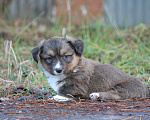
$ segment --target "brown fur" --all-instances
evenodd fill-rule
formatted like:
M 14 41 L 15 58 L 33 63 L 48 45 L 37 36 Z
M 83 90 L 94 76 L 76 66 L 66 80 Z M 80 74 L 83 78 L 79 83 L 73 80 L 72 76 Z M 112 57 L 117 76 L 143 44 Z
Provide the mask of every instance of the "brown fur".
M 73 59 L 71 63 L 69 64 L 68 69 L 70 69 L 72 72 L 78 64 L 80 57 L 75 54 L 73 56 Z
M 42 65 L 49 73 L 53 74 L 52 69 L 53 64 L 49 64 L 44 60 L 43 56 L 49 56 L 48 53 L 49 50 L 54 52 L 54 56 L 55 56 L 60 60 L 63 67 L 64 73 L 67 77 L 57 83 L 59 84 L 62 82 L 65 82 L 65 84 L 59 88 L 59 92 L 58 93 L 59 95 L 68 96 L 72 95 L 75 97 L 85 98 L 89 98 L 89 95 L 94 92 L 99 92 L 99 96 L 102 98 L 107 99 L 118 99 L 137 98 L 141 98 L 148 97 L 149 93 L 147 88 L 139 79 L 124 73 L 124 72 L 117 68 L 113 66 L 108 64 L 104 64 L 88 59 L 87 59 L 82 56 L 83 50 L 83 42 L 80 40 L 70 37 L 66 38 L 60 37 L 54 37 L 45 42 L 39 47 L 39 45 L 35 48 L 33 49 L 32 53 L 35 60 L 37 62 L 35 53 L 36 55 L 37 48 L 39 48 L 43 47 L 41 50 L 40 56 L 40 60 Z M 73 54 L 73 55 L 69 57 L 68 61 L 66 61 L 60 56 L 66 55 L 70 54 L 69 55 Z M 77 72 L 73 72 L 73 71 L 77 66 L 78 68 Z M 52 46 L 54 47 L 51 46 L 52 42 L 57 42 Z

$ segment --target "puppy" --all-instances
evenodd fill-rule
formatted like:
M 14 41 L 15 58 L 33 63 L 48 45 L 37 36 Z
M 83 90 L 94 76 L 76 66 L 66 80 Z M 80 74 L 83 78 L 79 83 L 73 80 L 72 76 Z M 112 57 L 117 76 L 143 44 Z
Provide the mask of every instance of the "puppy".
M 111 65 L 107 64 L 105 64 L 93 61 L 94 60 L 87 59 L 82 55 L 84 47 L 84 45 L 82 41 L 78 39 L 67 36 L 65 37 L 59 37 L 55 36 L 57 37 L 53 37 L 50 39 L 41 41 L 32 51 L 32 53 L 33 57 L 36 62 L 40 61 L 40 65 L 43 70 L 45 75 L 46 75 L 48 82 L 50 86 L 57 94 L 57 95 L 53 97 L 53 99 L 63 101 L 71 100 L 73 96 L 73 98 L 83 98 L 85 99 L 90 98 L 91 100 L 106 99 L 120 99 L 137 98 L 141 98 L 148 97 L 149 93 L 147 87 L 138 79 L 125 73 L 119 69 Z

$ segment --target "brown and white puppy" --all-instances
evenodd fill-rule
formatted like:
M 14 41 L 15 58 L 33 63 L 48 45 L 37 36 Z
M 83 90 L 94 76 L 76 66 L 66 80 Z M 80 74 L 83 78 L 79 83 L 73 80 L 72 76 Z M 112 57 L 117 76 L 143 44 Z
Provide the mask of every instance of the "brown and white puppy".
M 68 37 L 53 37 L 50 39 L 41 41 L 32 51 L 32 53 L 33 57 L 36 62 L 40 61 L 41 68 L 42 68 L 47 78 L 49 84 L 51 88 L 53 88 L 55 92 L 56 90 L 57 95 L 52 98 L 54 99 L 63 101 L 72 99 L 71 96 L 73 96 L 77 98 L 89 98 L 93 100 L 96 100 L 100 98 L 105 99 L 118 99 L 137 98 L 141 98 L 148 97 L 149 93 L 147 88 L 141 81 L 134 77 L 124 73 L 124 72 L 117 68 L 111 65 L 107 64 L 100 63 L 86 58 L 82 56 L 84 45 L 82 41 L 81 40 L 70 37 L 66 36 Z

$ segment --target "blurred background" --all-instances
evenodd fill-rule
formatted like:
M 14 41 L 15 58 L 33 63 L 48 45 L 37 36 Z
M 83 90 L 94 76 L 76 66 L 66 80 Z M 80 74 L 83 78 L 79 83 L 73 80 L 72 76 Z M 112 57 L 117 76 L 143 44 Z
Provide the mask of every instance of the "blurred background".
M 25 87 L 36 86 L 46 86 L 48 87 L 46 79 L 43 75 L 43 72 L 33 60 L 31 54 L 31 50 L 38 44 L 40 40 L 44 39 L 48 39 L 54 36 L 65 36 L 66 34 L 71 36 L 76 37 L 84 41 L 85 47 L 84 52 L 84 56 L 99 62 L 112 64 L 113 65 L 124 71 L 128 74 L 138 77 L 148 86 L 150 86 L 150 17 L 150 0 L 0 0 L 0 69 L 0 93 L 6 92 L 7 94 L 10 93 L 4 88 L 8 88 L 11 86 L 16 86 L 16 84 L 21 82 L 27 86 Z
M 0 3 L 0 12 L 1 16 L 9 17 L 13 20 L 19 19 L 24 20 L 24 19 L 31 20 L 38 16 L 38 15 L 42 14 L 40 19 L 39 20 L 40 22 L 47 23 L 54 23 L 56 18 L 59 16 L 60 17 L 66 22 L 68 22 L 69 16 L 72 21 L 73 24 L 81 24 L 83 20 L 84 21 L 87 21 L 87 19 L 94 20 L 100 16 L 103 16 L 108 23 L 109 21 L 112 25 L 116 25 L 116 24 L 120 27 L 132 27 L 141 23 L 149 24 L 150 22 L 150 1 L 148 0 L 125 0 L 127 1 L 121 0 L 70 0 L 21 0 L 1 0 Z M 8 14 L 6 15 L 3 14 Z

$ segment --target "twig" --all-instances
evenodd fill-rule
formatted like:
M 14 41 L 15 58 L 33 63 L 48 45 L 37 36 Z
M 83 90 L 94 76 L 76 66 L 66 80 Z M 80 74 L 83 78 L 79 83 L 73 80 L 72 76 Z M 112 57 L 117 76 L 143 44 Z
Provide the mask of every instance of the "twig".
M 20 64 L 16 66 L 13 70 L 13 71 L 20 67 L 21 65 L 26 63 L 30 61 L 29 60 L 25 60 L 27 61 L 24 61 L 20 63 L 18 63 Z
M 122 120 L 126 120 L 134 118 L 134 117 L 138 117 L 139 116 L 140 118 L 141 120 L 141 115 L 139 115 L 138 116 L 134 116 L 126 118 L 120 119 Z
M 127 109 L 121 109 L 121 111 L 129 111 L 138 112 L 142 112 L 146 111 L 146 112 L 150 111 L 150 110 L 139 110 Z
M 5 79 L 0 78 L 0 81 L 9 82 L 13 83 L 12 82 L 14 81 L 7 80 L 3 80 Z
M 12 46 L 12 41 L 10 41 L 11 45 L 10 43 L 10 48 L 13 54 L 15 60 L 16 66 L 18 63 L 17 58 Z

